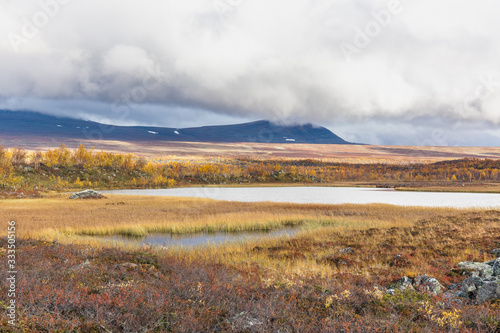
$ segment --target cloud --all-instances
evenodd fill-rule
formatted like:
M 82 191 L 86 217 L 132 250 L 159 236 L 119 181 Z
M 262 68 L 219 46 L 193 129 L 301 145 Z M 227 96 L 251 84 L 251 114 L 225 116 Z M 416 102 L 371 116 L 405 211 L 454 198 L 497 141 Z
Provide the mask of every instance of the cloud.
M 398 0 L 292 0 L 288 1 L 240 0 L 141 1 L 119 0 L 98 1 L 50 0 L 0 0 L 0 98 L 7 104 L 27 105 L 35 100 L 46 106 L 75 108 L 77 113 L 123 122 L 157 122 L 163 117 L 185 123 L 195 113 L 214 119 L 266 119 L 297 122 L 311 122 L 328 125 L 350 124 L 354 131 L 356 124 L 409 124 L 414 127 L 418 119 L 440 119 L 417 127 L 445 126 L 467 121 L 480 123 L 490 129 L 500 122 L 500 71 L 498 63 L 500 26 L 496 22 L 500 3 L 492 1 L 475 2 L 460 0 L 423 1 Z M 394 142 L 393 135 L 381 134 L 371 141 Z

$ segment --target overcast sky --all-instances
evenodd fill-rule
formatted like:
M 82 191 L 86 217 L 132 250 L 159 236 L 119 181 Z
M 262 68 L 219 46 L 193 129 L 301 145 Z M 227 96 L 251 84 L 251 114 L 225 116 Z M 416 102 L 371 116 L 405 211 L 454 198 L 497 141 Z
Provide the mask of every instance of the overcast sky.
M 300 123 L 309 122 L 327 127 L 346 140 L 375 144 L 451 145 L 500 145 L 500 25 L 498 21 L 500 2 L 493 0 L 474 1 L 454 0 L 334 0 L 163 0 L 130 1 L 126 0 L 0 0 L 0 108 L 14 110 L 26 109 L 118 124 L 139 124 L 175 127 L 235 123 L 251 120 L 266 119 L 284 123 Z

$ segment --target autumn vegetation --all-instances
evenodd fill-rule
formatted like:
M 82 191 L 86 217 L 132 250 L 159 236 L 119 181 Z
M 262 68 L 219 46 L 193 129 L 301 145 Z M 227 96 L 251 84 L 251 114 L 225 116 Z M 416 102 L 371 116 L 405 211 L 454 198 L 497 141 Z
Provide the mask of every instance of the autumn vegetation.
M 159 158 L 154 160 L 147 160 L 130 153 L 122 154 L 91 150 L 82 145 L 76 149 L 69 149 L 62 145 L 58 148 L 42 152 L 27 152 L 21 148 L 6 149 L 0 146 L 0 187 L 4 192 L 19 194 L 22 190 L 24 194 L 34 191 L 42 192 L 86 188 L 108 189 L 119 188 L 158 188 L 193 185 L 268 184 L 337 184 L 348 182 L 361 182 L 378 185 L 383 184 L 394 187 L 427 184 L 443 185 L 452 184 L 467 184 L 500 183 L 500 160 L 484 159 L 467 159 L 429 163 L 412 164 L 408 163 L 338 163 L 309 159 L 266 159 L 244 158 L 180 159 Z
M 385 289 L 404 276 L 413 277 L 424 274 L 434 277 L 447 288 L 466 278 L 456 266 L 461 261 L 484 261 L 495 258 L 490 251 L 499 247 L 500 211 L 492 210 L 404 207 L 385 205 L 338 205 L 222 202 L 206 199 L 107 195 L 105 200 L 73 200 L 57 192 L 87 188 L 155 188 L 181 186 L 258 184 L 263 185 L 307 184 L 316 186 L 346 184 L 406 187 L 432 184 L 482 187 L 500 182 L 500 160 L 466 159 L 428 163 L 345 163 L 308 159 L 213 158 L 196 159 L 166 158 L 147 159 L 131 154 L 110 153 L 87 148 L 69 149 L 63 146 L 42 152 L 0 148 L 0 197 L 0 221 L 16 220 L 18 243 L 17 267 L 18 271 L 18 322 L 15 328 L 9 326 L 4 311 L 0 315 L 0 332 L 500 332 L 500 305 L 496 302 L 477 304 L 470 300 L 409 291 L 387 294 Z M 107 236 L 139 239 L 151 233 L 180 234 L 273 230 L 286 227 L 300 230 L 296 235 L 190 248 L 145 246 L 106 241 Z M 6 261 L 7 227 L 0 230 L 0 261 Z M 0 309 L 7 306 L 7 284 L 0 283 Z M 7 271 L 0 268 L 0 279 L 5 282 Z
M 383 205 L 309 205 L 262 203 L 229 203 L 198 199 L 166 198 L 146 198 L 111 196 L 105 200 L 69 202 L 65 199 L 10 200 L 1 202 L 0 219 L 16 213 L 20 234 L 18 262 L 19 278 L 19 332 L 279 332 L 494 332 L 500 330 L 500 309 L 496 303 L 477 304 L 464 299 L 452 299 L 413 292 L 399 292 L 392 296 L 385 293 L 386 288 L 404 275 L 412 277 L 423 273 L 435 277 L 446 287 L 465 279 L 456 266 L 459 261 L 483 261 L 494 258 L 490 250 L 499 247 L 500 211 L 409 208 Z M 194 231 L 187 226 L 221 226 L 240 216 L 244 226 L 255 226 L 264 221 L 288 221 L 303 230 L 295 236 L 189 249 L 153 247 L 114 247 L 82 236 L 95 227 L 98 234 L 109 225 L 109 230 L 118 230 L 147 212 L 138 225 L 178 225 L 180 217 L 187 233 Z M 0 330 L 12 332 L 3 314 L 0 318 Z M 5 306 L 6 285 L 0 286 L 0 306 Z M 6 238 L 0 241 L 0 257 L 5 257 Z M 7 273 L 1 269 L 0 278 L 4 280 Z

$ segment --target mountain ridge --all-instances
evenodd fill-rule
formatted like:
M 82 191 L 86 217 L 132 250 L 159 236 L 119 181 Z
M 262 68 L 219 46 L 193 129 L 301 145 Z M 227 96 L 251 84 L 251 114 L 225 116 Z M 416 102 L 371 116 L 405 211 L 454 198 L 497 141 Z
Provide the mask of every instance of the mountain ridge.
M 180 128 L 148 126 L 125 126 L 109 125 L 96 122 L 48 115 L 33 111 L 16 111 L 0 110 L 0 136 L 24 136 L 95 140 L 142 141 L 166 141 L 235 143 L 240 142 L 273 143 L 335 144 L 353 144 L 344 140 L 327 129 L 323 127 L 310 124 L 288 126 L 276 124 L 266 120 L 261 120 L 252 122 L 229 125 L 222 125 Z

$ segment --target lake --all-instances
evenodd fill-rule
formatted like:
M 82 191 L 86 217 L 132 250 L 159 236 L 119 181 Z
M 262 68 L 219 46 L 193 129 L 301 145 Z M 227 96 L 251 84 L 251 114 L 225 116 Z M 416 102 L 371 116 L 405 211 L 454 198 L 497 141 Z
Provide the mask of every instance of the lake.
M 155 196 L 189 197 L 204 198 L 219 200 L 247 202 L 254 202 L 265 201 L 291 203 L 340 204 L 363 204 L 378 203 L 405 206 L 468 208 L 500 208 L 500 194 L 490 193 L 469 193 L 397 191 L 393 189 L 350 187 L 243 187 L 238 188 L 222 187 L 192 187 L 188 188 L 157 189 L 139 190 L 123 190 L 103 191 L 104 193 L 136 195 Z

